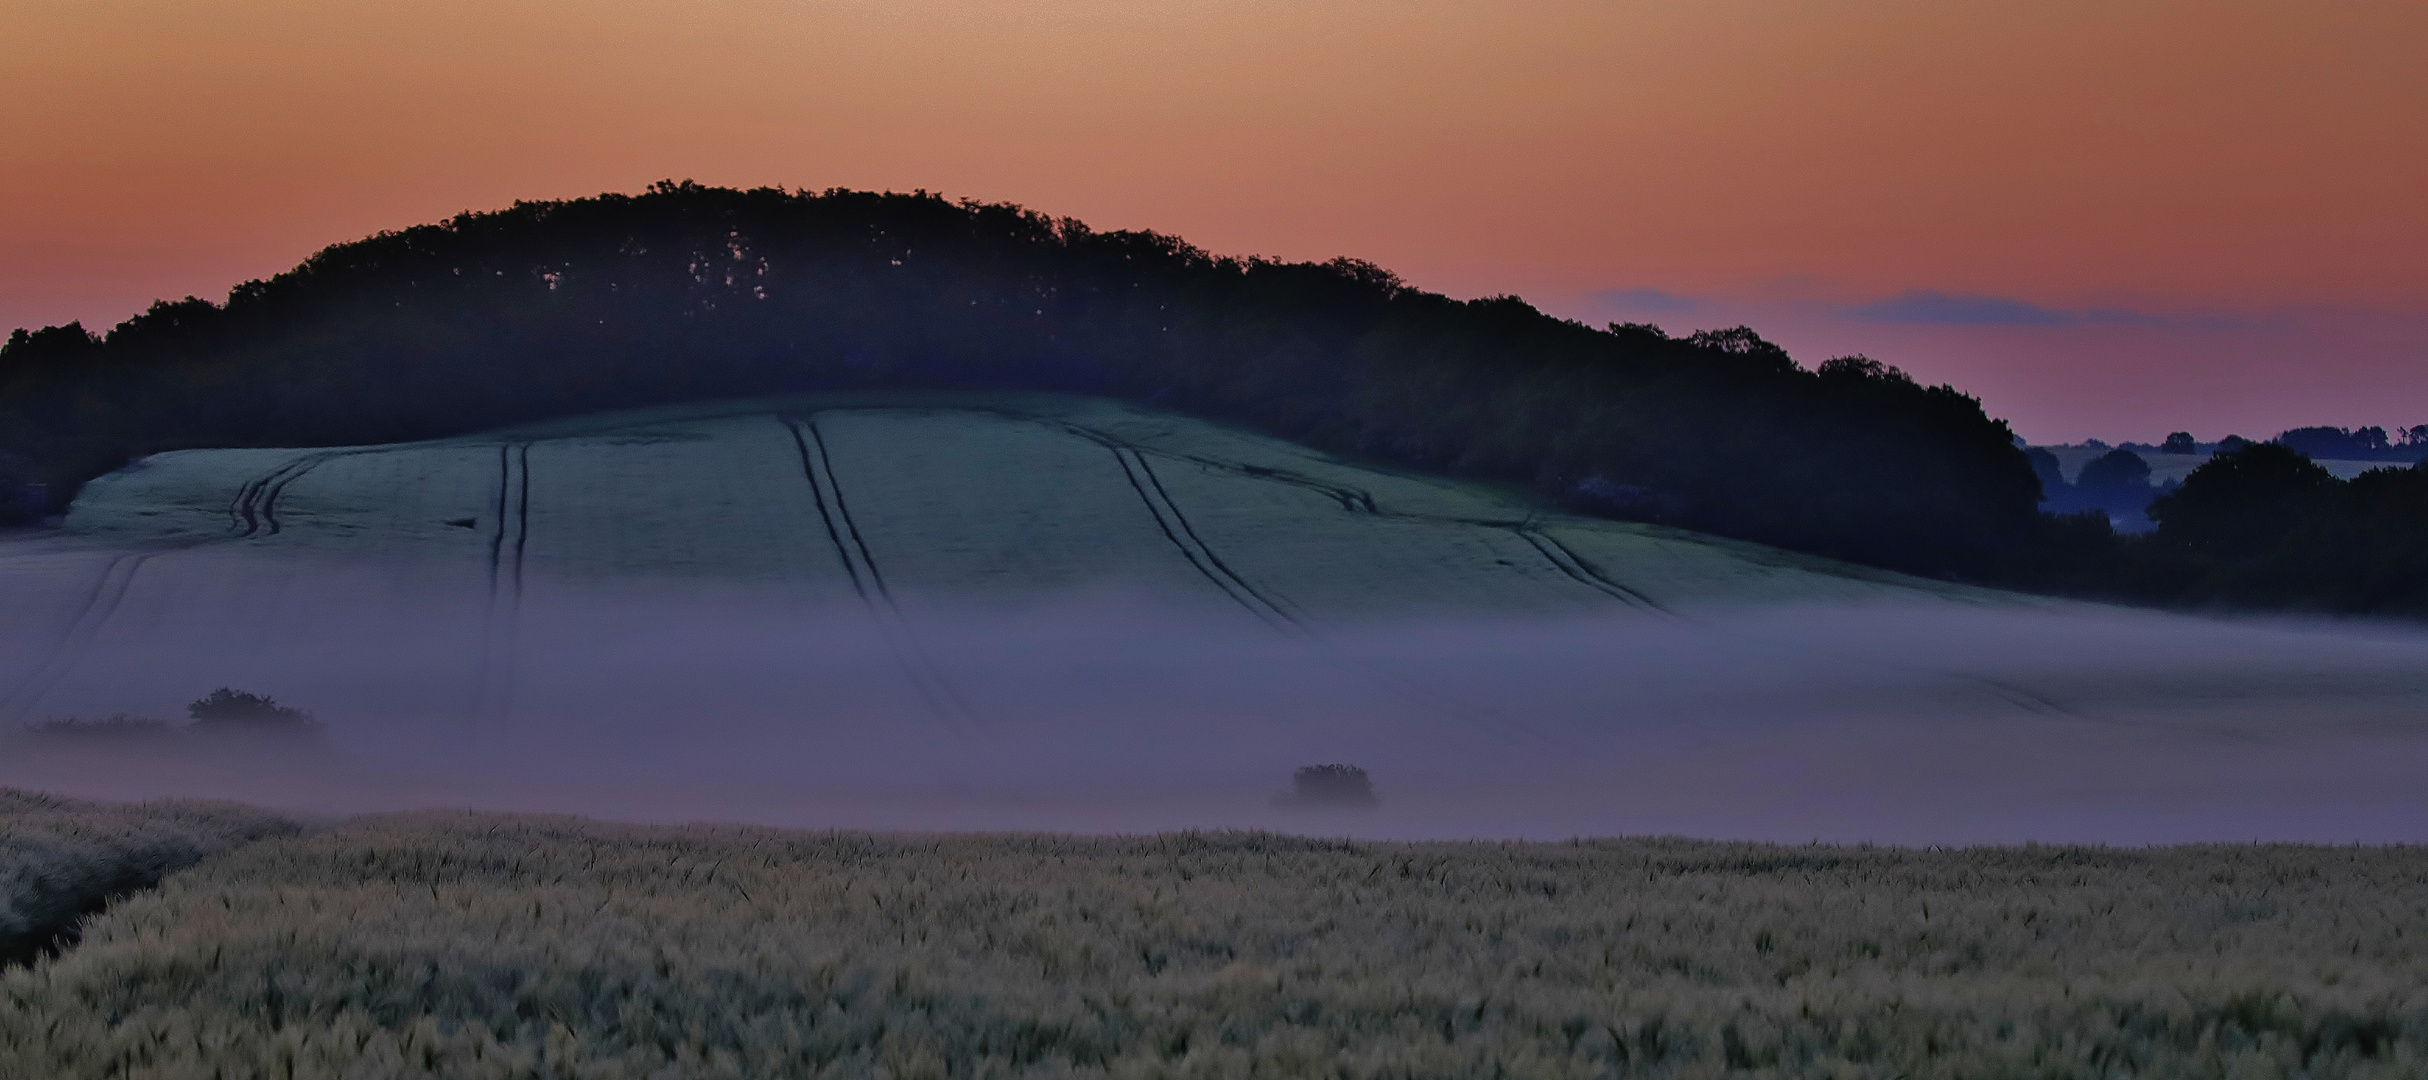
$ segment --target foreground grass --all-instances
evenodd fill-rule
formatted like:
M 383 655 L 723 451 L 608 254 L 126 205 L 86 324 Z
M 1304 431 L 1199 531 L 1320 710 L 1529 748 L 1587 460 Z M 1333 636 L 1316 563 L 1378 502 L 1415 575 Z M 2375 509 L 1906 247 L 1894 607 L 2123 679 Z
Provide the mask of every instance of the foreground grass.
M 269 836 L 293 833 L 295 825 L 259 811 L 226 804 L 164 802 L 122 806 L 90 804 L 0 787 L 0 966 L 30 961 L 74 931 L 76 921 L 116 896 L 153 885 L 165 874 L 195 864 L 206 856 Z
M 1004 836 L 888 837 L 460 815 L 375 818 L 234 850 L 109 909 L 65 956 L 0 976 L 0 1075 L 59 1077 L 1329 1076 L 2400 1077 L 2428 1070 L 2428 850 L 2207 846 L 2140 852 L 2051 848 L 1924 851 L 1653 841 L 1497 845 L 1328 842 L 1255 834 L 1089 839 Z

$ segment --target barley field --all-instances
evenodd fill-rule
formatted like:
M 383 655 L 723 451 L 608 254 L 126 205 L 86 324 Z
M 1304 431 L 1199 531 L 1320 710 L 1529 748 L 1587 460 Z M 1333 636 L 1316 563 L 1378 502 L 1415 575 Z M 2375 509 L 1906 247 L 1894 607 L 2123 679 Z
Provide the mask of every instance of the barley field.
M 266 837 L 292 832 L 295 826 L 276 816 L 237 805 L 170 801 L 129 805 L 93 804 L 0 787 L 0 966 L 32 959 L 73 929 L 75 921 L 116 895 L 153 885 L 164 875 L 195 864 L 206 856 Z
M 1020 835 L 893 835 L 599 824 L 575 819 L 424 813 L 367 818 L 236 848 L 111 907 L 64 956 L 0 974 L 0 1075 L 36 1077 L 1488 1077 L 2417 1077 L 2428 1062 L 2428 851 L 2395 847 L 2210 846 L 2136 850 L 2048 847 L 1935 850 L 1635 839 L 1542 843 L 1369 843 L 1241 832 L 1093 838 Z

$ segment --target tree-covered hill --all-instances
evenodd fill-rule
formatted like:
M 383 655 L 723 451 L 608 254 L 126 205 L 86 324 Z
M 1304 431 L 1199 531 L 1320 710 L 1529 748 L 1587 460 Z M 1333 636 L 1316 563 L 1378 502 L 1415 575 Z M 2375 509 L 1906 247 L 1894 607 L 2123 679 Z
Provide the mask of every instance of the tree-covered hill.
M 287 273 L 238 286 L 224 302 L 162 302 L 99 336 L 75 325 L 11 334 L 0 364 L 0 463 L 62 501 L 77 483 L 146 453 L 187 447 L 334 445 L 423 438 L 580 411 L 724 396 L 881 386 L 1041 389 L 1105 394 L 1240 423 L 1367 459 L 1514 482 L 1571 505 L 1924 572 L 1999 573 L 2038 526 L 2038 480 L 2007 429 L 1969 397 L 1856 356 L 1805 369 L 1747 328 L 1673 338 L 1650 326 L 1593 327 L 1549 316 L 1510 296 L 1465 302 L 1411 288 L 1375 265 L 1344 259 L 1318 264 L 1215 256 L 1164 234 L 1100 231 L 1011 205 L 951 201 L 925 193 L 741 191 L 662 182 L 643 194 L 523 204 L 329 247 Z

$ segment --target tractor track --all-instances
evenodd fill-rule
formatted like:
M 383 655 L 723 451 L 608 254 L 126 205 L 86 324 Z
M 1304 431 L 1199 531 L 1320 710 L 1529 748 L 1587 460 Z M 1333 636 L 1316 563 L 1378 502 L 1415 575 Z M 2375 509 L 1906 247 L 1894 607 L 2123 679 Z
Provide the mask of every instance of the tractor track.
M 81 662 L 86 652 L 115 613 L 145 562 L 155 557 L 187 546 L 121 553 L 108 561 L 84 598 L 68 628 L 46 653 L 41 661 L 0 704 L 0 715 L 5 715 L 10 723 L 21 723 L 32 708 Z
M 998 414 L 1060 430 L 1109 449 L 1120 459 L 1132 485 L 1153 510 L 1166 535 L 1203 574 L 1244 607 L 1269 622 L 1280 621 L 1304 633 L 1308 626 L 1222 563 L 1217 554 L 1191 528 L 1154 473 L 1146 455 L 1151 454 L 1249 478 L 1281 483 L 1323 494 L 1339 503 L 1344 512 L 1388 519 L 1433 524 L 1456 524 L 1509 533 L 1522 539 L 1563 576 L 1629 608 L 1668 618 L 1683 626 L 1746 638 L 1741 631 L 1726 630 L 1680 613 L 1643 592 L 1608 577 L 1531 517 L 1521 521 L 1414 514 L 1382 508 L 1368 491 L 1281 470 L 1147 448 L 1102 431 L 1071 422 L 1004 411 Z M 1869 665 L 1961 683 L 1986 692 L 2031 714 L 2076 717 L 2080 715 L 2045 695 L 2003 679 L 1950 670 L 1918 668 L 1866 658 Z M 1813 650 L 1770 641 L 1746 639 L 1769 648 L 1810 654 Z M 1167 514 L 1182 527 L 1178 533 L 1166 521 Z M 1151 481 L 1142 486 L 1141 474 Z
M 955 408 L 1046 427 L 1088 441 L 1110 452 L 1161 531 L 1194 569 L 1233 602 L 1277 630 L 1317 638 L 1302 614 L 1237 571 L 1199 534 L 1163 482 L 1151 459 L 1158 457 L 1236 476 L 1292 486 L 1325 496 L 1347 513 L 1440 525 L 1463 525 L 1516 535 L 1565 578 L 1623 605 L 1710 632 L 1720 632 L 1776 650 L 1817 655 L 1814 649 L 1714 625 L 1677 611 L 1607 576 L 1530 517 L 1521 521 L 1408 513 L 1382 508 L 1369 491 L 1283 470 L 1145 446 L 1079 423 L 1007 409 Z M 950 720 L 967 720 L 972 712 L 908 628 L 837 483 L 825 441 L 812 414 L 776 416 L 792 435 L 830 542 L 908 680 L 933 712 Z M 499 443 L 496 527 L 488 541 L 488 597 L 474 715 L 501 721 L 511 712 L 515 646 L 523 591 L 530 502 L 529 441 Z M 115 613 L 145 561 L 194 544 L 119 554 L 103 568 L 64 634 L 8 695 L 0 698 L 0 716 L 19 723 L 78 664 Z M 278 501 L 291 485 L 331 459 L 396 450 L 394 447 L 320 450 L 301 454 L 242 485 L 227 510 L 234 539 L 279 535 Z M 1940 678 L 1974 687 L 2031 714 L 2073 717 L 2081 715 L 2035 690 L 1995 677 L 1849 656 L 1851 662 Z M 1452 707 L 1456 712 L 1489 715 L 1489 711 Z
M 276 502 L 289 486 L 325 462 L 339 458 L 393 452 L 393 446 L 363 449 L 335 449 L 305 453 L 289 460 L 270 472 L 241 486 L 228 509 L 232 531 L 239 537 L 277 534 L 284 529 L 276 514 Z
M 1389 517 L 1413 517 L 1380 511 L 1370 493 L 1284 471 L 1146 448 L 1101 431 L 1066 421 L 1006 412 L 999 414 L 1081 438 L 1110 451 L 1163 532 L 1197 570 L 1236 603 L 1272 627 L 1312 644 L 1327 661 L 1385 694 L 1415 707 L 1473 727 L 1511 731 L 1539 741 L 1548 738 L 1524 723 L 1489 708 L 1464 703 L 1436 691 L 1425 691 L 1405 685 L 1403 678 L 1340 648 L 1291 610 L 1231 568 L 1195 530 L 1154 469 L 1149 454 L 1231 474 L 1320 492 L 1338 502 L 1344 512 Z
M 1117 446 L 1110 448 L 1128 480 L 1156 520 L 1163 534 L 1179 549 L 1187 560 L 1204 576 L 1244 608 L 1262 620 L 1281 629 L 1304 631 L 1303 621 L 1237 573 L 1196 532 L 1145 456 L 1133 447 Z
M 965 723 L 974 717 L 971 709 L 910 629 L 851 513 L 832 466 L 831 456 L 814 415 L 778 417 L 792 437 L 826 533 L 855 590 L 908 681 L 931 712 L 949 723 Z
M 1617 582 L 1602 574 L 1541 526 L 1528 522 L 1515 525 L 1496 525 L 1525 540 L 1552 565 L 1569 578 L 1632 607 L 1674 617 L 1673 612 L 1641 592 Z
M 1381 509 L 1371 492 L 1282 470 L 1146 448 L 1101 431 L 1065 421 L 1028 417 L 1028 420 L 1083 438 L 1113 452 L 1142 500 L 1147 502 L 1167 536 L 1206 577 L 1259 617 L 1305 629 L 1303 620 L 1263 593 L 1221 561 L 1219 555 L 1198 536 L 1160 481 L 1146 455 L 1152 454 L 1218 471 L 1318 492 L 1337 502 L 1344 512 L 1386 519 L 1434 524 L 1460 524 L 1512 533 L 1522 538 L 1561 574 L 1595 591 L 1639 609 L 1668 614 L 1668 609 L 1640 592 L 1607 578 L 1534 522 L 1440 517 Z
M 511 716 L 530 509 L 530 441 L 498 443 L 498 481 L 494 511 L 496 524 L 490 536 L 488 559 L 488 590 L 483 619 L 473 714 L 478 723 L 503 723 Z
M 1155 471 L 1144 448 L 1095 429 L 1063 421 L 1007 413 L 1013 417 L 1074 436 L 1104 448 L 1114 456 L 1128 482 L 1152 515 L 1164 535 L 1195 569 L 1225 595 L 1259 619 L 1279 629 L 1303 633 L 1308 629 L 1300 617 L 1231 568 L 1197 533 Z M 1165 455 L 1179 460 L 1286 483 L 1296 478 L 1305 482 L 1292 485 L 1317 489 L 1340 501 L 1345 510 L 1372 512 L 1372 497 L 1273 470 L 1254 469 L 1191 456 Z
M 66 630 L 45 654 L 41 662 L 0 702 L 0 717 L 17 724 L 78 664 L 116 612 L 144 564 L 155 557 L 216 541 L 201 539 L 120 554 L 105 564 Z M 243 484 L 229 506 L 228 513 L 235 538 L 277 534 L 282 528 L 275 515 L 275 502 L 288 486 L 325 461 L 338 457 L 387 451 L 381 450 L 332 450 L 302 454 Z

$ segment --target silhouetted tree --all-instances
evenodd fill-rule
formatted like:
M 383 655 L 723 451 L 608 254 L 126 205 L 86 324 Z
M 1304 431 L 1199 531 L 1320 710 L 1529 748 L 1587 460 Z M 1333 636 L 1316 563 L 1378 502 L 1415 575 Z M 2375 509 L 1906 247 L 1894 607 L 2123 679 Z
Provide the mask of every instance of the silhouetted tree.
M 188 705 L 189 716 L 199 725 L 286 727 L 305 727 L 316 722 L 303 710 L 279 704 L 272 698 L 222 687 Z
M 2147 512 L 2158 523 L 2157 538 L 2161 543 L 2195 555 L 2226 559 L 2246 559 L 2266 555 L 2303 527 L 2326 493 L 2338 483 L 2334 476 L 2295 449 L 2278 443 L 2257 443 L 2217 455 L 2191 473 L 2180 487 L 2156 500 Z
M 2355 460 L 2415 460 L 2417 455 L 2408 446 L 2391 441 L 2383 427 L 2367 426 L 2355 429 L 2325 426 L 2293 428 L 2282 432 L 2271 441 L 2293 448 L 2312 458 Z
M 2044 502 L 2060 498 L 2067 490 L 2069 486 L 2062 469 L 2062 464 L 2053 452 L 2043 447 L 2031 447 L 2026 450 L 2028 460 L 2042 487 Z
M 2095 498 L 2119 504 L 2136 500 L 2135 508 L 2149 499 L 2151 470 L 2145 459 L 2130 450 L 2117 449 L 2085 464 L 2075 478 L 2075 486 Z

